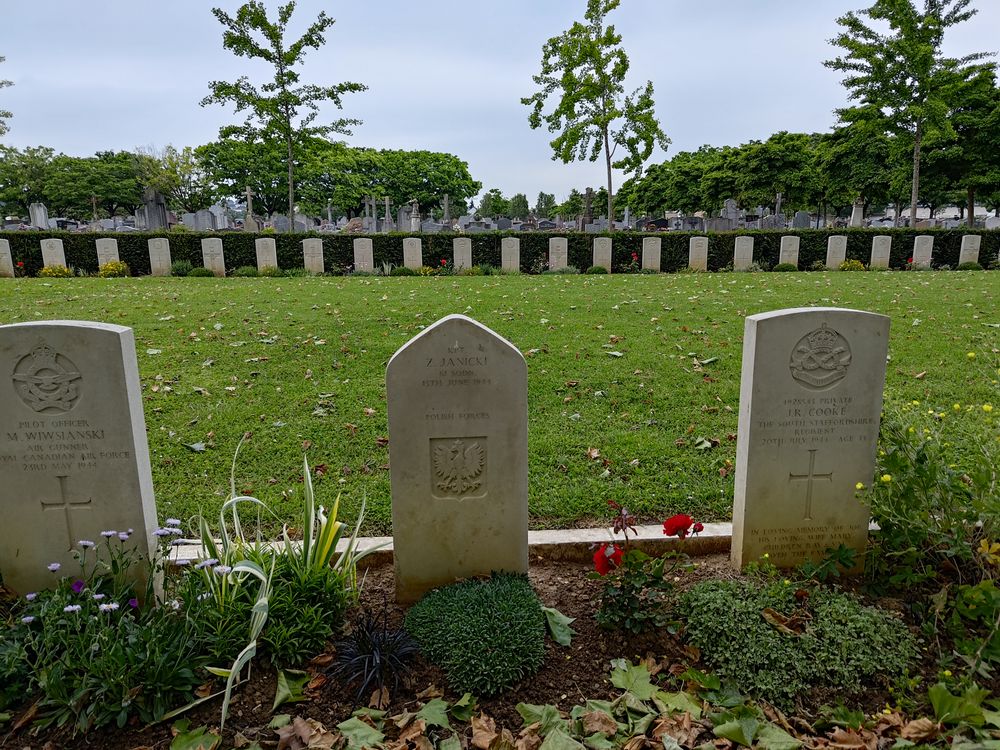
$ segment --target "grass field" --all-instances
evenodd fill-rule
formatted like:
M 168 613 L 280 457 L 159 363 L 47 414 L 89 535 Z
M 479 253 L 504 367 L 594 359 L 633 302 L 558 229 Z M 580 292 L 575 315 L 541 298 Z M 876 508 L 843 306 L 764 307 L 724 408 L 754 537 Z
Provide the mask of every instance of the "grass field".
M 673 275 L 242 279 L 25 279 L 0 283 L 0 322 L 75 318 L 117 323 L 135 328 L 157 502 L 162 516 L 187 516 L 200 511 L 214 514 L 227 495 L 232 454 L 243 432 L 253 432 L 236 467 L 237 489 L 267 501 L 281 519 L 296 522 L 303 452 L 317 473 L 319 500 L 328 505 L 342 491 L 345 517 L 355 517 L 363 494 L 368 498 L 367 533 L 391 530 L 384 367 L 391 354 L 424 326 L 451 312 L 470 315 L 512 341 L 529 357 L 530 510 L 533 528 L 587 524 L 604 515 L 606 499 L 622 501 L 649 522 L 675 512 L 689 512 L 703 520 L 727 519 L 731 511 L 743 316 L 784 307 L 828 305 L 877 311 L 892 316 L 887 400 L 900 402 L 918 400 L 931 409 L 998 401 L 996 351 L 1000 337 L 1000 273 L 922 273 L 677 274 Z M 717 448 L 699 448 L 699 438 L 718 441 Z M 995 435 L 994 422 L 980 425 Z

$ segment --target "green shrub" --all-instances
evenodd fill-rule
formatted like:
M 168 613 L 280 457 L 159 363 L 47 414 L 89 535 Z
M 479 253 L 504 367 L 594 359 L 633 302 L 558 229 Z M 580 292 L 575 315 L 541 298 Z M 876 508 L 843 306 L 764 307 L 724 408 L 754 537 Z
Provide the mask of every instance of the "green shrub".
M 543 271 L 543 274 L 548 275 L 575 275 L 580 273 L 579 267 L 571 266 L 566 266 L 558 269 L 551 269 Z
M 458 275 L 463 276 L 481 276 L 486 275 L 484 272 L 482 267 L 478 266 L 475 266 L 467 268 L 463 268 L 458 271 Z
M 710 581 L 694 585 L 681 599 L 680 612 L 686 619 L 686 639 L 701 650 L 702 658 L 722 676 L 736 683 L 737 687 L 787 710 L 798 697 L 814 689 L 856 693 L 862 686 L 885 685 L 905 675 L 918 650 L 915 641 L 905 624 L 887 613 L 862 604 L 849 595 L 821 587 L 814 588 L 803 604 L 798 601 L 795 587 L 779 581 L 761 585 L 743 581 Z M 785 625 L 797 634 L 785 633 L 764 617 L 766 609 L 776 618 L 800 616 Z
M 62 265 L 51 265 L 42 267 L 39 271 L 38 276 L 42 278 L 66 278 L 71 277 L 74 275 L 72 270 Z
M 102 278 L 122 278 L 130 276 L 128 264 L 120 261 L 110 261 L 100 267 L 98 275 Z
M 423 277 L 438 275 L 442 273 L 442 271 L 429 266 L 423 265 L 416 269 L 415 273 L 419 276 L 425 276 Z M 391 275 L 408 275 L 404 274 L 395 273 Z M 442 265 L 441 269 L 447 268 L 447 266 Z
M 841 263 L 839 267 L 839 271 L 866 271 L 866 266 L 861 261 L 854 259 L 848 259 Z
M 980 271 L 984 270 L 980 264 L 976 262 L 966 262 L 959 265 L 958 264 L 957 271 Z
M 607 268 L 603 266 L 592 266 L 587 268 L 585 272 L 587 274 L 593 275 L 608 274 L 609 272 Z
M 809 270 L 815 272 L 822 272 L 828 270 L 825 261 L 817 259 L 809 265 Z
M 391 268 L 389 275 L 398 277 L 409 276 L 414 276 L 419 275 L 417 271 L 411 268 L 404 266 L 396 266 Z
M 195 267 L 190 270 L 187 274 L 188 277 L 210 277 L 214 278 L 215 276 L 213 271 L 207 268 L 201 267 Z
M 285 269 L 283 275 L 286 277 L 301 278 L 313 275 L 303 267 L 293 267 L 295 268 Z M 335 276 L 340 274 L 331 274 Z
M 259 276 L 263 277 L 278 278 L 283 277 L 286 275 L 284 270 L 278 267 L 272 266 L 265 266 L 259 270 Z
M 490 697 L 510 688 L 539 669 L 544 659 L 545 623 L 541 605 L 526 576 L 506 573 L 495 573 L 490 579 L 465 581 L 437 589 L 429 593 L 406 614 L 405 629 L 418 641 L 425 656 L 444 670 L 451 688 L 455 692 L 471 692 L 477 696 Z
M 170 272 L 172 276 L 181 277 L 187 277 L 193 269 L 193 265 L 190 260 L 182 259 L 174 260 L 171 264 Z
M 777 272 L 793 272 L 798 271 L 798 267 L 794 264 L 786 263 L 780 263 L 775 265 L 772 271 Z
M 237 268 L 233 271 L 232 276 L 237 277 L 258 277 L 260 273 L 256 266 L 242 266 Z

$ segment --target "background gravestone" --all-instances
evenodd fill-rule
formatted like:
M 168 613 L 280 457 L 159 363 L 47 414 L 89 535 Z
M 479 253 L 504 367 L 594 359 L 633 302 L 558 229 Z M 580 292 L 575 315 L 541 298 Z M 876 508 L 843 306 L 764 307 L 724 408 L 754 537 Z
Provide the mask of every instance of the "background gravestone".
M 63 242 L 61 239 L 49 238 L 41 241 L 41 250 L 43 262 L 43 266 L 67 266 L 64 250 Z
M 519 238 L 506 237 L 501 240 L 501 268 L 506 271 L 516 272 L 520 270 L 520 242 Z
M 786 568 L 823 558 L 826 549 L 842 544 L 855 550 L 859 567 L 867 544 L 869 509 L 857 498 L 856 484 L 872 482 L 888 351 L 889 317 L 866 312 L 828 308 L 799 308 L 748 316 L 745 323 L 734 500 L 732 560 L 740 568 L 768 554 L 771 563 Z
M 422 254 L 422 239 L 408 237 L 403 240 L 404 267 L 414 269 L 418 269 L 423 265 Z
M 19 594 L 54 585 L 58 578 L 46 569 L 47 564 L 58 561 L 69 576 L 79 567 L 71 554 L 81 540 L 100 541 L 102 530 L 133 531 L 128 543 L 148 555 L 152 549 L 156 516 L 133 332 L 130 328 L 98 323 L 56 321 L 0 326 L 0 446 L 0 572 L 7 587 Z
M 325 272 L 325 265 L 323 245 L 322 239 L 316 238 L 309 238 L 302 241 L 304 267 L 308 273 L 320 275 Z
M 557 270 L 568 267 L 568 242 L 566 238 L 560 237 L 554 237 L 549 239 L 549 270 Z
M 472 242 L 470 238 L 457 238 L 453 240 L 453 262 L 455 270 L 472 267 Z
M 268 268 L 278 268 L 276 252 L 276 241 L 272 238 L 259 238 L 255 240 L 256 256 L 258 271 Z
M 527 572 L 527 364 L 518 349 L 486 327 L 465 316 L 451 315 L 433 324 L 398 350 L 388 363 L 386 378 L 388 406 L 396 592 L 399 602 L 415 601 L 427 590 L 454 580 L 498 571 Z
M 734 270 L 739 271 L 749 268 L 753 262 L 754 240 L 753 236 L 739 236 L 735 238 L 734 261 Z
M 658 237 L 648 237 L 643 239 L 642 248 L 642 269 L 659 272 L 661 267 L 662 239 Z
M 847 244 L 848 238 L 843 235 L 838 235 L 829 237 L 826 264 L 827 270 L 838 270 L 846 260 Z
M 708 258 L 709 242 L 707 237 L 692 237 L 689 241 L 689 268 L 693 270 L 707 272 L 708 270 Z
M 373 241 L 369 238 L 356 238 L 353 242 L 354 264 L 354 270 L 359 271 L 371 272 L 374 271 L 373 251 Z
M 169 276 L 171 273 L 171 258 L 169 246 L 169 241 L 165 238 L 153 238 L 148 240 L 148 246 L 152 276 Z
M 609 237 L 596 237 L 593 242 L 593 265 L 605 268 L 610 272 L 612 263 L 612 239 Z
M 15 277 L 15 272 L 10 247 L 9 241 L 5 239 L 0 239 L 0 278 L 11 278 Z
M 113 238 L 100 238 L 96 240 L 96 249 L 99 268 L 110 262 L 119 262 L 120 259 L 117 240 Z
M 216 277 L 222 277 L 226 276 L 223 242 L 221 238 L 205 238 L 201 240 L 203 260 L 203 264 L 205 268 L 211 270 Z

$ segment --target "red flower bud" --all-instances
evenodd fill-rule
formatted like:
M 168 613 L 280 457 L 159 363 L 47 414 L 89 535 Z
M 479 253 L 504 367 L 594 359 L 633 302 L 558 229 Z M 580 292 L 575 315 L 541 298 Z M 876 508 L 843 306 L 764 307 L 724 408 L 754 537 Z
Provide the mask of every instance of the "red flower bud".
M 605 543 L 600 546 L 595 553 L 593 558 L 595 569 L 601 576 L 605 576 L 615 568 L 621 565 L 624 552 L 621 546 L 617 544 L 609 544 Z
M 663 525 L 663 534 L 669 536 L 676 536 L 682 539 L 686 537 L 691 527 L 694 522 L 692 517 L 686 514 L 677 514 L 666 520 Z

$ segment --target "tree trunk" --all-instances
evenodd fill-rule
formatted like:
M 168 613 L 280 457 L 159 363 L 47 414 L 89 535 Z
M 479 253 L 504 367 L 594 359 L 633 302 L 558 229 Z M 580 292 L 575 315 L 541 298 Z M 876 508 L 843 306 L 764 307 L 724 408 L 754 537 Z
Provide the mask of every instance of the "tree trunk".
M 286 135 L 287 153 L 288 202 L 289 233 L 294 233 L 295 229 L 294 196 L 293 167 L 293 148 L 290 128 Z
M 614 196 L 612 186 L 612 167 L 610 147 L 609 136 L 607 127 L 605 126 L 603 134 L 605 151 L 607 176 L 607 182 L 608 200 L 607 205 L 609 225 L 610 230 L 613 231 L 615 226 L 614 209 Z
M 967 225 L 970 229 L 975 227 L 975 188 L 971 187 L 967 187 Z
M 922 129 L 922 123 L 918 122 L 916 127 L 913 157 L 913 170 L 911 196 L 910 223 L 910 229 L 915 228 L 917 220 L 917 206 L 919 195 L 920 167 L 921 153 Z

